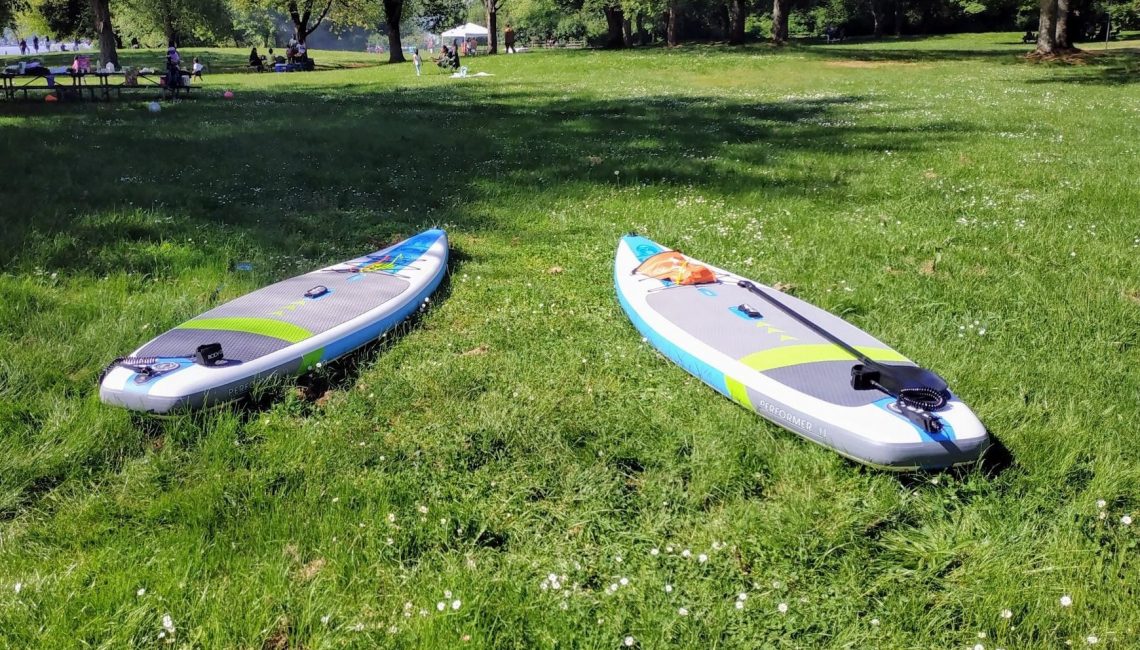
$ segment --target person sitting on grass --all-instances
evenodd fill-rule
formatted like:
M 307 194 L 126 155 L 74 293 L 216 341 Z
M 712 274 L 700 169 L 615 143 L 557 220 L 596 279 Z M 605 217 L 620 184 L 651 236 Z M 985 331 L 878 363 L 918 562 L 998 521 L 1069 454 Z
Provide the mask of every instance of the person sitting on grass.
M 249 67 L 253 68 L 258 72 L 264 72 L 264 63 L 256 47 L 253 47 L 249 55 L 248 62 Z
M 446 45 L 442 45 L 439 56 L 433 60 L 441 68 L 447 68 L 451 66 L 451 56 L 449 47 Z

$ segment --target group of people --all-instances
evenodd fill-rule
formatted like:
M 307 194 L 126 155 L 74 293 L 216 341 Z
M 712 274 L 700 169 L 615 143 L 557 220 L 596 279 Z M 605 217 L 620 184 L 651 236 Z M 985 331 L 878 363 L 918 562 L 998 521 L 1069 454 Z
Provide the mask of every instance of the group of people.
M 286 50 L 286 63 L 303 63 L 308 59 L 307 48 L 305 44 L 292 38 Z
M 41 38 L 37 35 L 33 35 L 30 47 L 26 38 L 20 38 L 18 43 L 20 50 L 21 56 L 27 56 L 30 52 L 35 53 L 39 53 L 41 45 Z M 73 43 L 72 50 L 77 51 L 83 46 L 91 47 L 89 43 L 81 42 L 77 36 Z M 45 51 L 51 52 L 52 47 L 52 42 L 50 37 L 44 37 L 42 41 Z M 59 44 L 59 51 L 64 52 L 68 51 L 68 45 L 60 40 Z
M 438 66 L 446 70 L 457 70 L 461 69 L 460 60 L 460 54 L 461 48 L 465 55 L 469 56 L 473 55 L 477 46 L 477 41 L 473 38 L 469 38 L 464 41 L 455 38 L 450 47 L 445 44 L 441 45 L 439 55 L 431 60 Z M 508 22 L 504 31 L 504 41 L 507 53 L 516 53 L 515 46 L 515 32 Z M 413 51 L 413 61 L 417 76 L 421 76 L 422 59 L 417 47 Z M 434 44 L 433 39 L 429 36 L 426 42 L 429 47 L 429 52 Z
M 183 70 L 181 66 L 182 59 L 175 45 L 171 44 L 167 51 L 166 72 L 167 88 L 179 88 L 183 85 L 182 80 L 184 76 L 201 79 L 204 66 L 201 62 L 199 57 L 194 57 L 190 71 Z
M 441 45 L 440 54 L 433 61 L 441 68 L 456 70 L 460 69 L 460 54 L 459 41 L 457 38 L 450 48 L 446 45 Z M 418 56 L 418 49 L 417 52 L 415 56 Z
M 265 72 L 268 66 L 273 66 L 277 64 L 289 64 L 310 65 L 307 69 L 311 69 L 311 64 L 305 44 L 299 42 L 294 39 L 287 45 L 286 56 L 275 55 L 273 48 L 268 48 L 267 56 L 259 54 L 257 47 L 251 49 L 248 59 L 248 66 L 259 72 Z

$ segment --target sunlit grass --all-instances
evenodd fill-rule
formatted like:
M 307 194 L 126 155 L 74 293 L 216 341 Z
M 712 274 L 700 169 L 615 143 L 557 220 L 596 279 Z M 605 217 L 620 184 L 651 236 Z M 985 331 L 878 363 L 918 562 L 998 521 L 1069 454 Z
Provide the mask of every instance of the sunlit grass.
M 1140 167 L 1135 55 L 1117 52 L 1076 65 L 1028 64 L 1008 34 L 786 48 L 688 46 L 671 51 L 533 53 L 465 60 L 491 77 L 462 80 L 405 65 L 287 74 L 208 74 L 197 97 L 146 110 L 147 97 L 100 104 L 0 103 L 4 238 L 0 239 L 0 646 L 121 647 L 174 641 L 178 647 L 652 647 L 990 647 L 1135 646 L 1138 451 L 1130 420 L 1140 407 L 1135 369 L 1140 318 Z M 1014 464 L 993 476 L 979 470 L 901 478 L 860 468 L 738 408 L 650 350 L 625 319 L 612 295 L 611 263 L 618 236 L 632 229 L 760 281 L 792 284 L 797 295 L 843 315 L 944 376 L 1010 450 Z M 102 365 L 186 318 L 268 282 L 350 257 L 431 225 L 449 228 L 455 261 L 448 285 L 420 320 L 314 382 L 320 399 L 287 385 L 271 387 L 257 405 L 151 422 L 98 404 L 94 382 Z

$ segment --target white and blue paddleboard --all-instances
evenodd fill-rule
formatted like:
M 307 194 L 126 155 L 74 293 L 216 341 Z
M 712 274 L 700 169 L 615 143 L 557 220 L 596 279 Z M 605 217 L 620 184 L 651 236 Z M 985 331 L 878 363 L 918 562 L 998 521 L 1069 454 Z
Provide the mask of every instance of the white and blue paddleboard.
M 738 283 L 746 279 L 691 258 L 685 259 L 713 270 L 717 280 L 710 284 L 682 285 L 634 272 L 645 260 L 668 249 L 644 237 L 630 235 L 621 239 L 615 256 L 614 279 L 619 302 L 639 332 L 665 356 L 730 399 L 785 428 L 858 462 L 895 470 L 942 468 L 976 461 L 989 444 L 988 432 L 969 407 L 947 391 L 945 404 L 929 414 L 939 421 L 940 431 L 929 432 L 902 413 L 897 399 L 878 390 L 856 390 L 852 385 L 852 368 L 859 362 L 854 356 Z M 792 296 L 755 282 L 751 284 L 873 361 L 913 367 L 913 362 L 872 336 L 832 314 Z
M 273 284 L 224 304 L 163 333 L 110 366 L 100 382 L 100 398 L 106 403 L 155 414 L 199 408 L 243 397 L 255 382 L 273 376 L 303 373 L 361 347 L 397 325 L 429 299 L 444 277 L 448 258 L 448 240 L 444 230 L 432 229 L 374 253 Z

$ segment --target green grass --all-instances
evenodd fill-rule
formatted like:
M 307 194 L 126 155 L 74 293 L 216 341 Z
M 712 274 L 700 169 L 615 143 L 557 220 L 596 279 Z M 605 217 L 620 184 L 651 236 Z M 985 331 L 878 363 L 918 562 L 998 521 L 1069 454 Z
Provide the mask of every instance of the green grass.
M 176 647 L 617 647 L 631 634 L 640 647 L 1029 648 L 1136 646 L 1140 629 L 1138 531 L 1120 518 L 1140 515 L 1140 443 L 1135 432 L 1140 334 L 1140 118 L 1136 56 L 1124 47 L 1076 66 L 1026 63 L 1016 33 L 817 46 L 538 53 L 468 60 L 494 77 L 459 80 L 401 65 L 284 75 L 208 75 L 200 95 L 149 114 L 142 99 L 97 104 L 0 102 L 0 179 L 0 647 L 161 647 L 162 616 L 170 614 Z M 618 308 L 610 282 L 616 238 L 631 229 L 763 282 L 792 284 L 797 295 L 843 315 L 946 377 L 1012 454 L 1008 468 L 900 477 L 862 468 L 763 421 L 709 390 L 646 346 Z M 144 420 L 98 403 L 95 376 L 106 361 L 223 300 L 436 224 L 448 228 L 454 248 L 450 283 L 416 323 L 313 381 L 324 400 L 308 400 L 289 384 L 271 388 L 258 404 L 168 420 Z

